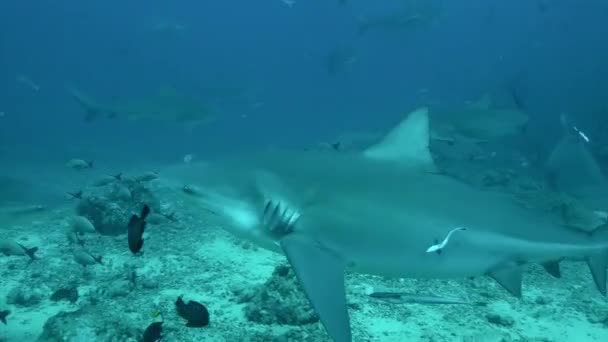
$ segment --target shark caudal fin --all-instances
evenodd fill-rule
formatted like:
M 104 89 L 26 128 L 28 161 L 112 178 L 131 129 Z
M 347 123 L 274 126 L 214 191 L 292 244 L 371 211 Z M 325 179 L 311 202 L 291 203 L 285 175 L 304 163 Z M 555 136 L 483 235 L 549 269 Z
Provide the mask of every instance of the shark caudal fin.
M 429 149 L 430 137 L 429 115 L 427 107 L 422 107 L 412 112 L 386 135 L 380 142 L 370 147 L 364 151 L 364 155 L 374 159 L 398 162 L 408 167 L 419 168 L 425 171 L 437 171 Z

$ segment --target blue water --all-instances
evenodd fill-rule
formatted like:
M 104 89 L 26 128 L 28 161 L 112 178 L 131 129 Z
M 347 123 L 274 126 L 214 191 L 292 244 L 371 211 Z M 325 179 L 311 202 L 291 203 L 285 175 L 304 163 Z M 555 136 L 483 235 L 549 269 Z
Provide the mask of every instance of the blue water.
M 43 1 L 3 1 L 0 5 L 0 110 L 5 112 L 0 128 L 3 145 L 11 145 L 11 153 L 29 158 L 66 158 L 68 147 L 87 146 L 95 154 L 116 156 L 118 146 L 122 158 L 171 158 L 187 150 L 207 154 L 254 145 L 299 143 L 329 136 L 343 130 L 385 128 L 398 119 L 402 112 L 417 105 L 419 88 L 428 88 L 434 101 L 446 106 L 475 98 L 486 89 L 499 89 L 513 78 L 538 128 L 555 127 L 557 112 L 573 112 L 584 124 L 590 109 L 601 105 L 606 89 L 608 48 L 605 43 L 608 6 L 600 1 L 550 1 L 542 8 L 534 1 L 443 1 L 441 13 L 434 24 L 416 29 L 372 32 L 360 38 L 356 31 L 357 17 L 382 15 L 399 8 L 399 0 L 372 5 L 364 1 L 353 1 L 341 7 L 334 1 L 314 2 L 298 1 L 291 9 L 281 1 L 181 1 L 177 3 L 162 1 L 115 2 Z M 182 134 L 181 128 L 149 123 L 102 122 L 83 124 L 81 109 L 67 96 L 63 85 L 74 82 L 98 96 L 134 96 L 168 83 L 205 98 L 204 88 L 217 79 L 247 94 L 238 101 L 228 98 L 220 108 L 221 118 L 214 125 L 197 129 L 192 136 Z M 332 78 L 325 73 L 324 58 L 333 47 L 343 42 L 353 46 L 358 61 L 348 71 Z M 186 27 L 180 32 L 158 32 L 151 28 L 165 22 Z M 22 73 L 41 86 L 37 93 L 14 79 Z M 533 133 L 542 136 L 546 128 Z
M 500 107 L 517 107 L 531 119 L 523 135 L 491 147 L 512 167 L 511 151 L 516 151 L 535 163 L 534 175 L 542 174 L 542 164 L 564 133 L 559 114 L 567 114 L 570 123 L 591 136 L 590 149 L 605 170 L 608 157 L 608 69 L 608 1 L 598 0 L 458 0 L 388 0 L 382 1 L 348 0 L 341 6 L 338 0 L 313 1 L 297 0 L 291 7 L 281 0 L 180 1 L 152 0 L 127 1 L 39 0 L 1 0 L 0 5 L 0 203 L 60 203 L 65 206 L 65 191 L 75 191 L 91 182 L 90 176 L 66 171 L 65 162 L 75 157 L 95 161 L 95 175 L 134 170 L 145 171 L 151 166 L 182 162 L 184 155 L 192 154 L 199 160 L 272 147 L 304 148 L 322 142 L 331 142 L 344 132 L 381 132 L 395 125 L 408 111 L 425 104 L 434 109 L 453 109 L 491 92 Z M 212 106 L 217 119 L 194 128 L 175 122 L 99 118 L 87 123 L 83 109 L 67 92 L 66 85 L 75 85 L 97 99 L 130 99 L 146 96 L 168 86 Z M 361 20 L 391 16 L 417 2 L 425 20 L 408 28 L 373 29 L 363 35 L 358 32 Z M 335 74 L 328 73 L 328 58 L 334 51 L 345 51 L 346 57 Z

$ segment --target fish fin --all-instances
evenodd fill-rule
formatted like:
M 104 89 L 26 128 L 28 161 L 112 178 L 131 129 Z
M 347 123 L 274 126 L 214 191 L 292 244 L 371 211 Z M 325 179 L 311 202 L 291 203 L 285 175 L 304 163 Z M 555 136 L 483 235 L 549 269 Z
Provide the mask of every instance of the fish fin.
M 510 266 L 502 267 L 489 272 L 488 275 L 491 277 L 499 284 L 509 292 L 518 298 L 522 296 L 522 272 L 520 267 L 515 265 Z
M 604 252 L 597 255 L 593 256 L 587 258 L 587 264 L 590 270 L 595 284 L 598 290 L 602 295 L 606 296 L 607 292 L 607 287 L 606 283 L 607 279 L 607 273 L 606 269 L 608 266 L 608 252 Z
M 606 284 L 607 278 L 607 273 L 606 269 L 608 266 L 608 252 L 604 252 L 597 255 L 588 257 L 587 260 L 587 264 L 590 270 L 595 284 L 598 290 L 602 295 L 606 296 L 607 292 L 607 288 Z
M 364 155 L 370 158 L 379 160 L 394 161 L 410 166 L 423 169 L 426 171 L 435 171 L 436 169 L 434 162 L 429 149 L 430 138 L 429 117 L 429 112 L 427 107 L 421 107 L 408 114 L 408 116 L 395 127 L 378 143 L 370 147 L 364 151 Z
M 25 249 L 26 254 L 33 260 L 37 259 L 37 256 L 35 254 L 38 250 L 40 248 L 36 247 L 31 247 L 33 248 Z
M 16 244 L 24 251 L 24 252 L 30 259 L 32 261 L 38 258 L 36 256 L 35 254 L 38 250 L 38 247 L 36 247 L 28 248 L 19 243 Z
M 587 257 L 587 264 L 591 272 L 593 279 L 598 290 L 602 295 L 606 296 L 607 292 L 607 278 L 608 256 L 608 248 L 605 248 L 593 255 Z M 595 243 L 606 245 L 608 238 L 608 224 L 604 224 L 591 232 L 591 238 Z
M 344 273 L 345 263 L 342 259 L 317 245 L 312 241 L 298 234 L 294 233 L 286 236 L 280 240 L 280 244 L 304 289 L 307 296 L 331 338 L 336 342 L 348 342 L 352 341 L 349 315 L 346 302 L 344 279 Z
M 561 272 L 560 268 L 559 261 L 551 261 L 543 263 L 542 264 L 542 265 L 546 272 L 552 276 L 556 278 L 561 278 Z
M 7 321 L 6 318 L 11 312 L 7 310 L 0 312 L 0 320 L 3 324 L 7 325 Z

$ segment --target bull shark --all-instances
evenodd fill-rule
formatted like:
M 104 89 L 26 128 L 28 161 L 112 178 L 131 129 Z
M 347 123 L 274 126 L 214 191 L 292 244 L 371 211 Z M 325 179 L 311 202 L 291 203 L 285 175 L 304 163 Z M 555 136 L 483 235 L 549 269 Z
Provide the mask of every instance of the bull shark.
M 114 99 L 102 102 L 88 95 L 78 88 L 73 86 L 67 86 L 67 90 L 71 96 L 85 111 L 85 121 L 91 122 L 102 116 L 109 118 L 125 118 L 132 121 L 147 120 L 169 122 L 173 122 L 193 127 L 211 122 L 215 119 L 214 111 L 206 104 L 193 97 L 183 94 L 172 88 L 168 87 L 161 88 L 155 93 L 146 97 L 123 100 Z
M 475 143 L 493 141 L 508 136 L 515 135 L 524 131 L 529 119 L 528 114 L 518 108 L 513 109 L 501 108 L 496 108 L 490 95 L 485 93 L 482 97 L 463 107 L 453 110 L 440 110 L 432 111 L 431 116 L 431 125 L 435 133 L 441 136 L 446 136 L 460 138 L 459 140 L 469 141 Z
M 285 255 L 331 339 L 337 342 L 350 342 L 352 338 L 345 288 L 344 273 L 350 271 L 389 277 L 436 278 L 457 278 L 488 275 L 494 279 L 512 295 L 522 296 L 522 269 L 526 263 L 540 263 L 554 276 L 559 276 L 559 262 L 564 259 L 585 260 L 591 271 L 596 287 L 602 294 L 606 294 L 606 268 L 608 260 L 608 230 L 603 227 L 589 233 L 566 227 L 539 212 L 520 206 L 510 196 L 476 189 L 438 172 L 429 151 L 429 114 L 425 107 L 411 113 L 379 142 L 362 152 L 337 154 L 296 151 L 273 151 L 211 163 L 198 164 L 166 172 L 177 180 L 191 203 L 215 214 L 223 220 L 225 229 L 262 247 Z

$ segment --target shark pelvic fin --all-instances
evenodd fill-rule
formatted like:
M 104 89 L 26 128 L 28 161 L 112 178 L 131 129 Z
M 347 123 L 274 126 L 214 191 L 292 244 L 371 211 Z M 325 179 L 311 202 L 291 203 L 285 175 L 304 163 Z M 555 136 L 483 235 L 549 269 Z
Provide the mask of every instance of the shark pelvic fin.
M 408 114 L 408 116 L 395 127 L 378 143 L 370 147 L 364 151 L 364 155 L 370 158 L 379 160 L 394 161 L 416 168 L 421 168 L 426 171 L 435 171 L 436 169 L 434 162 L 429 149 L 430 133 L 428 108 L 422 107 Z
M 552 276 L 556 278 L 561 278 L 561 272 L 560 268 L 559 261 L 551 261 L 543 263 L 542 264 L 542 265 L 546 272 Z
M 502 267 L 488 273 L 488 275 L 494 279 L 500 285 L 513 295 L 519 298 L 522 294 L 522 272 L 520 267 L 516 265 L 511 265 Z
M 323 249 L 311 240 L 297 233 L 292 233 L 281 239 L 280 244 L 304 289 L 309 300 L 319 316 L 329 335 L 336 342 L 351 342 L 350 320 L 347 308 L 344 283 L 344 272 L 345 264 L 343 260 L 329 251 Z

